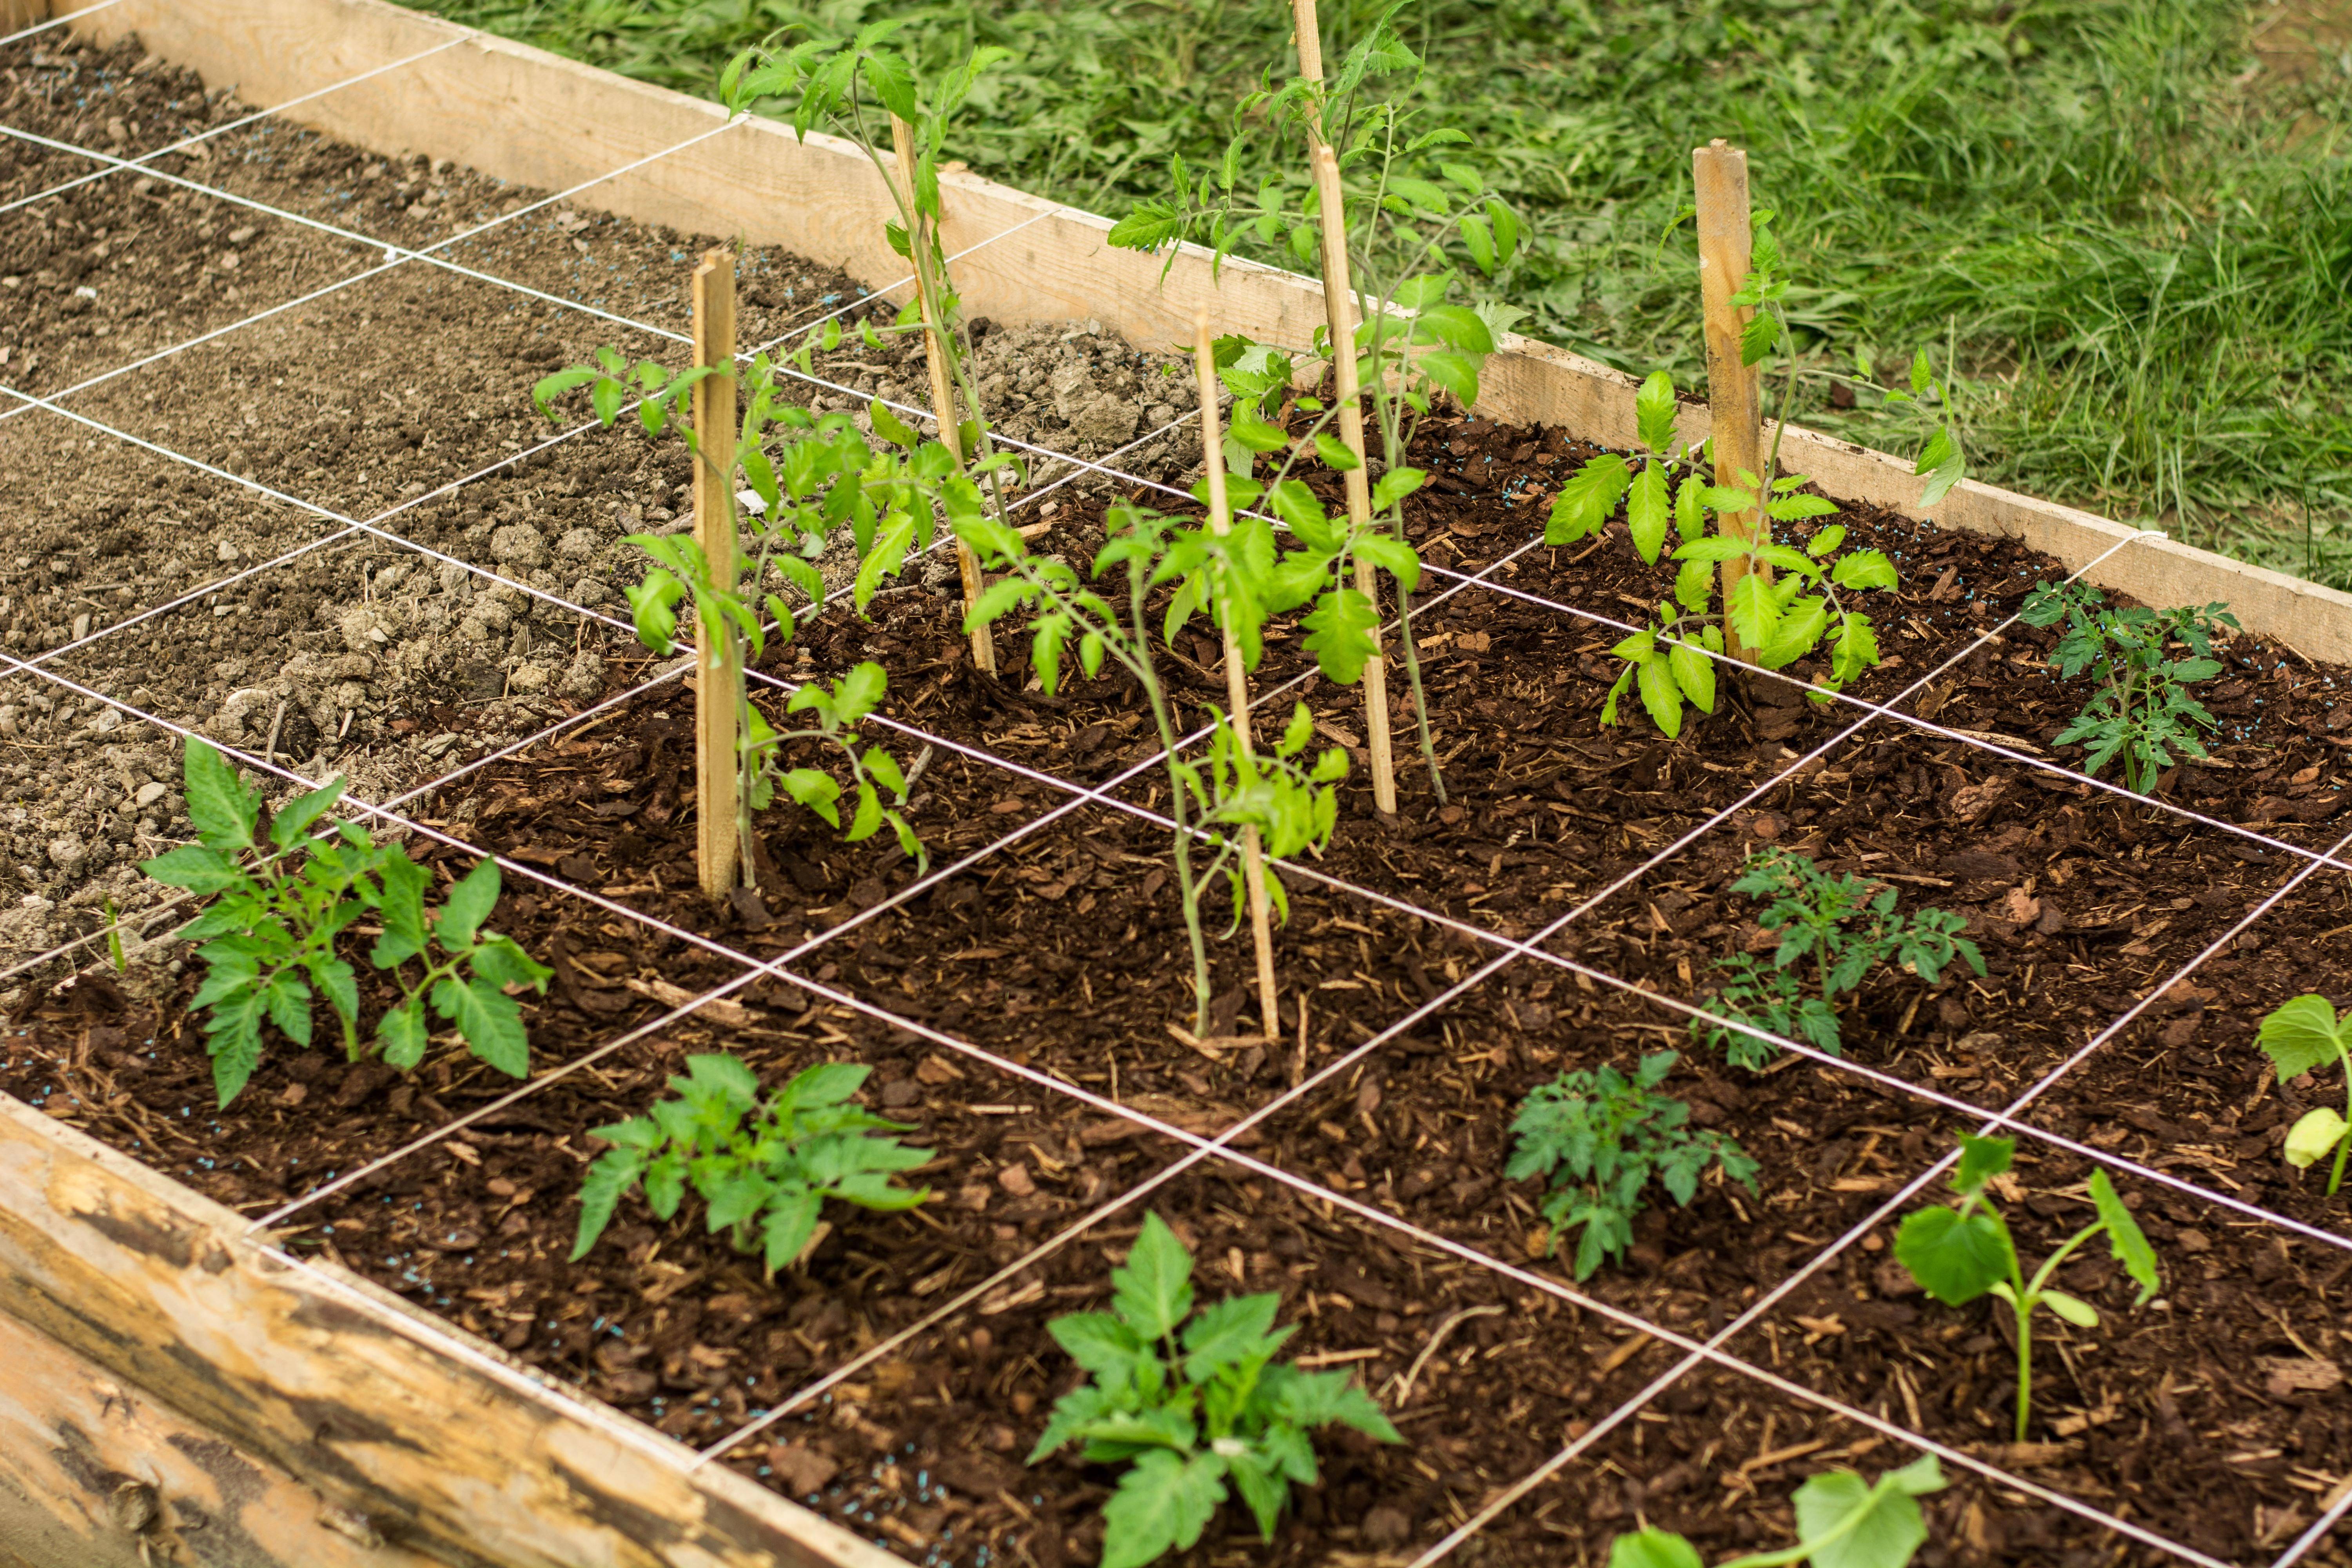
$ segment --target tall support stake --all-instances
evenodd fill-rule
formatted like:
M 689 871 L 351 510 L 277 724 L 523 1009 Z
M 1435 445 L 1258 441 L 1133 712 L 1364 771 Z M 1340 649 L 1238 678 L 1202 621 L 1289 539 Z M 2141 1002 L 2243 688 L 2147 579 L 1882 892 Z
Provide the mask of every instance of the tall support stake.
M 1262 1029 L 1268 1040 L 1279 1040 L 1278 990 L 1271 927 L 1270 905 L 1259 830 L 1253 825 L 1242 828 L 1244 881 L 1255 953 Z M 1195 316 L 1195 363 L 1210 496 L 1209 519 L 1213 531 L 1222 536 L 1230 531 L 1231 514 L 1219 417 L 1218 389 L 1212 330 L 1206 311 Z M 1224 628 L 1223 659 L 1227 690 L 1227 707 L 1236 742 L 1244 756 L 1254 756 L 1254 740 L 1247 678 L 1237 637 L 1229 625 Z
M 1323 137 L 1319 109 L 1309 118 L 1309 131 L 1321 231 L 1321 258 L 1340 439 L 1356 459 L 1356 467 L 1343 477 L 1351 526 L 1360 531 L 1371 523 L 1370 492 L 1354 344 L 1356 312 L 1348 251 L 1344 198 L 1336 153 Z M 1384 651 L 1377 622 L 1370 632 L 1376 646 L 1363 674 L 1368 749 L 1376 808 L 1393 816 L 1397 801 Z M 1300 76 L 1319 85 L 1323 79 L 1316 0 L 1294 0 L 1294 17 Z M 1377 584 L 1372 566 L 1360 555 L 1353 562 L 1355 588 L 1377 606 Z M 1213 473 L 1223 470 L 1223 456 L 1213 450 L 1209 460 Z
M 705 253 L 690 281 L 694 363 L 719 369 L 690 387 L 691 416 L 698 450 L 693 476 L 696 540 L 716 584 L 733 589 L 740 584 L 734 486 L 737 410 L 735 353 L 735 264 L 732 251 L 722 247 Z M 698 866 L 703 892 L 714 900 L 725 900 L 736 884 L 741 858 L 738 820 L 739 776 L 738 723 L 743 680 L 741 643 L 730 625 L 715 637 L 704 624 L 698 626 L 696 693 Z
M 940 427 L 940 438 L 961 469 L 971 454 L 963 452 L 948 350 L 932 322 L 946 323 L 937 310 L 935 288 L 945 281 L 929 277 L 935 239 L 929 222 L 915 206 L 913 179 L 917 158 L 912 126 L 898 116 L 891 116 L 895 153 L 894 180 L 902 209 L 908 216 L 910 257 L 916 266 L 917 302 L 926 322 L 924 340 L 933 412 Z M 985 579 L 974 552 L 959 538 L 953 542 L 968 612 L 977 603 L 985 587 Z M 991 626 L 979 626 L 969 636 L 975 668 L 992 675 L 997 668 Z
M 1743 363 L 1739 340 L 1754 311 L 1730 302 L 1744 284 L 1750 267 L 1751 219 L 1746 153 L 1718 138 L 1693 153 L 1697 231 L 1716 484 L 1728 488 L 1753 489 L 1741 474 L 1761 480 L 1763 471 L 1759 368 Z M 1719 567 L 1727 651 L 1735 658 L 1752 664 L 1757 655 L 1732 628 L 1729 612 L 1738 584 L 1751 572 L 1769 585 L 1770 566 L 1739 558 L 1722 562 Z M 1760 531 L 1760 510 L 1721 515 L 1720 531 L 1755 543 Z

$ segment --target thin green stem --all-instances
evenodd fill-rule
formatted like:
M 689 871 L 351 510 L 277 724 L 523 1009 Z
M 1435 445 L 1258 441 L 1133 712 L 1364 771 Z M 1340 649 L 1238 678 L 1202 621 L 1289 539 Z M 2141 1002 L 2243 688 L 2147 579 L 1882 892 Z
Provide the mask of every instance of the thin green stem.
M 2347 1125 L 2347 1132 L 2338 1140 L 2336 1154 L 2326 1192 L 2332 1197 L 2339 1191 L 2346 1171 L 2347 1155 L 2352 1155 L 2352 1125 Z M 2337 1045 L 2339 1061 L 2347 1073 L 2347 1124 L 2352 1124 L 2352 1055 L 2347 1055 L 2346 1047 L 2339 1038 Z

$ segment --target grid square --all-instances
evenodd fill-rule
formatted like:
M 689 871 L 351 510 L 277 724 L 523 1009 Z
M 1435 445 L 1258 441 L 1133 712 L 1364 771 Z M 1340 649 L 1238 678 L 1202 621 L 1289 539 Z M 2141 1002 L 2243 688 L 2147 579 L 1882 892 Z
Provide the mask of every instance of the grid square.
M 2154 1245 L 2164 1279 L 2160 1296 L 2136 1309 L 2132 1284 L 2097 1242 L 2079 1252 L 2053 1282 L 2092 1303 L 2103 1320 L 2097 1329 L 2076 1329 L 2044 1312 L 2034 1320 L 2034 1419 L 2024 1445 L 2011 1442 L 2015 1363 L 2007 1307 L 1989 1298 L 1958 1309 L 1926 1300 L 1892 1253 L 1895 1225 L 1882 1226 L 1725 1348 L 1760 1367 L 1852 1405 L 1916 1412 L 1921 1433 L 2109 1511 L 2128 1500 L 2133 1517 L 2158 1533 L 2228 1563 L 2265 1564 L 2316 1514 L 2315 1501 L 2339 1479 L 2325 1464 L 2337 1439 L 2329 1398 L 2309 1390 L 2342 1353 L 2327 1292 L 2352 1260 L 2342 1249 L 2285 1236 L 2266 1222 L 2231 1216 L 2124 1173 L 2112 1177 Z M 2094 1215 L 2083 1189 L 2091 1163 L 2025 1140 L 2001 1206 L 2030 1269 Z M 1921 1202 L 1946 1202 L 1940 1183 Z
M 0 216 L 9 237 L 0 268 L 21 281 L 0 293 L 0 344 L 12 346 L 11 362 L 0 374 L 12 385 L 47 396 L 322 289 L 354 280 L 384 263 L 381 252 L 131 170 L 118 170 Z M 213 396 L 217 363 L 184 392 L 188 397 Z M 160 390 L 151 379 L 137 395 Z
M 1854 1417 L 1785 1394 L 1740 1370 L 1702 1362 L 1632 1412 L 1470 1540 L 1458 1561 L 1475 1561 L 1480 1542 L 1517 1533 L 1546 1542 L 1557 1562 L 1601 1568 L 1612 1540 L 1646 1523 L 1686 1537 L 1707 1563 L 1789 1548 L 1798 1540 L 1790 1496 L 1811 1476 L 1850 1470 L 1869 1480 L 1917 1461 L 1927 1451 Z M 1952 1461 L 1942 1461 L 1945 1488 L 1918 1500 L 1928 1537 L 1916 1560 L 1922 1568 L 2029 1562 L 2054 1568 L 2168 1568 L 2185 1560 Z M 1905 1413 L 1899 1402 L 1867 1413 L 1899 1424 Z
M 0 511 L 12 520 L 8 554 L 0 570 L 0 642 L 19 658 L 38 658 L 245 574 L 325 539 L 334 528 L 315 514 L 253 495 L 250 490 L 45 410 L 0 422 Z
M 277 315 L 152 367 L 65 399 L 71 410 L 344 515 L 364 519 L 464 478 L 547 439 L 555 430 L 533 409 L 529 394 L 542 354 L 550 364 L 583 360 L 606 342 L 631 354 L 663 352 L 661 342 L 621 331 L 573 311 L 543 306 L 488 283 L 408 265 Z M 222 388 L 234 389 L 234 417 L 221 417 Z

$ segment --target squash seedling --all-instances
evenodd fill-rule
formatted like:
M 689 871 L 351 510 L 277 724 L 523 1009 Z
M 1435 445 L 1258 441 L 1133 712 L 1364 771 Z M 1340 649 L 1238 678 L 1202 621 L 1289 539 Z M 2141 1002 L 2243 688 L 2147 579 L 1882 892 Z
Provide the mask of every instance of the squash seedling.
M 1689 1129 L 1687 1104 L 1654 1091 L 1679 1058 L 1669 1049 L 1644 1057 L 1631 1080 L 1606 1064 L 1591 1071 L 1571 1070 L 1533 1090 L 1522 1104 L 1511 1129 L 1517 1142 L 1505 1173 L 1511 1182 L 1540 1176 L 1549 1189 L 1539 1209 L 1551 1231 L 1546 1255 L 1555 1252 L 1567 1228 L 1582 1226 L 1572 1269 L 1580 1281 L 1590 1277 L 1604 1260 L 1621 1258 L 1633 1243 L 1633 1221 L 1644 1206 L 1642 1197 L 1654 1177 L 1683 1206 L 1688 1206 L 1709 1163 L 1754 1192 L 1757 1166 L 1735 1140 L 1717 1132 Z
M 1976 944 L 1959 933 L 1967 924 L 1960 915 L 1927 907 L 1906 916 L 1896 911 L 1896 891 L 1847 873 L 1829 877 L 1811 859 L 1774 847 L 1751 854 L 1731 889 L 1767 902 L 1758 923 L 1781 938 L 1768 963 L 1750 953 L 1734 953 L 1714 961 L 1726 977 L 1714 1000 L 1713 1011 L 1786 1038 L 1803 1039 L 1832 1056 L 1842 1055 L 1837 998 L 1856 991 L 1877 965 L 1889 959 L 1932 986 L 1957 959 L 1984 976 L 1987 968 Z M 1723 1049 L 1730 1065 L 1758 1070 L 1779 1053 L 1769 1039 L 1737 1027 L 1694 1019 L 1692 1037 Z M 1811 958 L 1814 983 L 1807 987 L 1800 969 Z
M 1216 167 L 1195 173 L 1179 156 L 1171 163 L 1171 196 L 1141 201 L 1112 228 L 1111 244 L 1154 253 L 1191 238 L 1213 247 L 1218 264 L 1248 237 L 1321 265 L 1328 318 L 1314 345 L 1331 363 L 1336 435 L 1317 442 L 1323 458 L 1344 476 L 1349 529 L 1368 534 L 1377 516 L 1387 544 L 1407 551 L 1402 504 L 1427 478 L 1405 464 L 1417 428 L 1442 393 L 1467 410 L 1478 401 L 1478 376 L 1499 332 L 1521 313 L 1508 305 L 1449 303 L 1461 274 L 1448 258 L 1461 256 L 1490 277 L 1507 266 L 1517 249 L 1518 220 L 1480 169 L 1444 152 L 1471 140 L 1457 129 L 1418 130 L 1413 99 L 1422 64 L 1383 14 L 1326 83 L 1314 0 L 1294 0 L 1299 73 L 1280 89 L 1250 93 L 1236 109 L 1234 133 Z M 1361 667 L 1376 806 L 1392 813 L 1395 800 L 1372 567 L 1388 565 L 1367 551 L 1353 557 L 1353 587 L 1370 650 Z M 1441 804 L 1446 796 L 1430 724 L 1405 574 L 1398 575 L 1401 637 L 1423 760 Z M 1242 152 L 1259 134 L 1303 151 L 1300 172 L 1248 192 L 1238 186 Z M 1368 407 L 1378 437 L 1381 473 L 1376 485 L 1362 424 Z M 1392 77 L 1402 85 L 1391 99 L 1376 96 L 1373 85 Z
M 582 1189 L 582 1212 L 572 1260 L 590 1252 L 625 1194 L 641 1184 L 654 1216 L 666 1222 L 677 1213 L 689 1186 L 703 1199 L 709 1233 L 726 1232 L 737 1251 L 760 1254 L 769 1276 L 801 1258 L 816 1240 L 821 1207 L 827 1199 L 886 1213 L 913 1208 L 928 1199 L 929 1190 L 898 1186 L 894 1176 L 929 1163 L 932 1151 L 909 1147 L 893 1135 L 911 1128 L 868 1113 L 851 1100 L 872 1070 L 862 1064 L 824 1063 L 803 1070 L 762 1101 L 759 1079 L 738 1057 L 722 1052 L 688 1057 L 686 1074 L 668 1079 L 673 1099 L 656 1103 L 648 1115 L 593 1130 L 596 1137 L 614 1146 L 594 1160 Z
M 2093 1169 L 2087 1190 L 2098 1217 L 2061 1244 L 2030 1279 L 2025 1276 L 2009 1226 L 1988 1195 L 1990 1184 L 2011 1167 L 2013 1139 L 1960 1135 L 1961 1154 L 1952 1183 L 1961 1200 L 1958 1205 L 1936 1205 L 1907 1215 L 1898 1230 L 1895 1255 L 1923 1289 L 1938 1301 L 1959 1307 L 1989 1294 L 2000 1299 L 2014 1314 L 2017 1375 L 2014 1439 L 2026 1441 L 2031 1410 L 2032 1314 L 2044 1307 L 2071 1325 L 2087 1329 L 2098 1327 L 2100 1315 L 2089 1303 L 2049 1285 L 2057 1269 L 2080 1248 L 2100 1236 L 2139 1289 L 2133 1306 L 2146 1304 L 2161 1285 L 2154 1250 L 2103 1169 Z
M 1047 1325 L 1054 1339 L 1093 1380 L 1058 1399 L 1027 1461 L 1032 1465 L 1075 1443 L 1087 1462 L 1128 1466 L 1103 1512 L 1106 1530 L 1100 1568 L 1137 1568 L 1196 1543 L 1219 1506 L 1236 1490 L 1269 1542 L 1295 1485 L 1313 1486 L 1319 1479 L 1311 1433 L 1339 1424 L 1389 1444 L 1402 1440 L 1376 1402 L 1343 1372 L 1311 1373 L 1273 1359 L 1296 1329 L 1274 1326 L 1281 1299 L 1273 1292 L 1229 1299 L 1195 1311 L 1192 1256 L 1160 1215 L 1150 1213 L 1125 1264 L 1113 1269 L 1111 1310 L 1060 1316 Z
M 484 929 L 501 890 L 499 868 L 487 859 L 452 888 L 438 910 L 427 910 L 424 896 L 432 876 L 396 844 L 378 844 L 360 826 L 345 822 L 315 837 L 310 831 L 343 794 L 341 779 L 297 798 L 265 821 L 264 801 L 208 742 L 191 737 L 183 755 L 185 800 L 198 840 L 141 864 L 151 879 L 213 899 L 210 908 L 173 934 L 195 942 L 206 975 L 189 1005 L 206 1014 L 204 1026 L 219 1103 L 226 1108 L 241 1091 L 260 1062 L 265 1022 L 306 1049 L 313 1040 L 313 1005 L 323 999 L 339 1023 L 347 1058 L 362 1058 L 358 971 L 339 952 L 338 939 L 371 910 L 381 921 L 382 935 L 366 952 L 372 967 L 388 973 L 402 994 L 379 1022 L 373 1043 L 387 1064 L 406 1072 L 421 1062 L 432 1032 L 426 1010 L 457 1028 L 477 1058 L 514 1078 L 529 1074 L 528 1037 L 511 986 L 543 992 L 552 974 L 507 936 Z
M 2038 584 L 2018 613 L 2024 624 L 2045 628 L 2064 622 L 2067 628 L 2048 658 L 2063 679 L 2087 675 L 2099 688 L 2054 743 L 2085 745 L 2084 772 L 2095 776 L 2109 761 L 2121 757 L 2126 785 L 2146 795 L 2178 758 L 2202 759 L 2209 755 L 2197 732 L 2216 728 L 2217 721 L 2188 690 L 2189 686 L 2220 674 L 2223 666 L 2211 657 L 2213 640 L 2239 625 L 2224 603 L 2158 611 L 2144 607 L 2109 607 L 2101 591 L 2077 581 Z M 2189 657 L 2170 658 L 2173 643 L 2183 645 Z
M 2304 994 L 2281 1005 L 2263 1020 L 2257 1041 L 2273 1060 L 2277 1079 L 2282 1083 L 2332 1062 L 2347 1069 L 2347 1112 L 2352 1112 L 2352 1014 L 2340 1017 L 2332 1003 L 2319 994 Z M 2307 1112 L 2290 1129 L 2284 1157 L 2294 1167 L 2306 1168 L 2332 1153 L 2334 1157 L 2326 1191 L 2331 1197 L 2340 1190 L 2352 1144 L 2352 1121 L 2324 1105 Z
M 1935 1455 L 1927 1455 L 1899 1469 L 1887 1471 L 1868 1484 L 1854 1471 L 1839 1469 L 1813 1475 L 1791 1497 L 1798 1541 L 1793 1546 L 1739 1556 L 1718 1568 L 1782 1568 L 1806 1563 L 1812 1568 L 1906 1568 L 1929 1534 L 1916 1499 L 1943 1489 L 1948 1485 Z M 1606 1568 L 1706 1568 L 1697 1552 L 1683 1536 L 1653 1527 L 1614 1540 Z

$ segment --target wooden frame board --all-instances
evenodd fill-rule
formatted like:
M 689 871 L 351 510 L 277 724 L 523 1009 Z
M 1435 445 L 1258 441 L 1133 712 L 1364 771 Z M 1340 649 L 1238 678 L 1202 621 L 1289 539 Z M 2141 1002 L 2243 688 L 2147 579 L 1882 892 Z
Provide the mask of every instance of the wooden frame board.
M 0 1096 L 0 1568 L 131 1568 L 167 1538 L 188 1562 L 253 1568 L 450 1563 L 465 1568 L 884 1568 L 898 1560 L 719 1466 L 689 1471 L 683 1448 L 625 1416 L 549 1388 L 492 1349 L 348 1274 L 296 1268 L 243 1235 L 239 1217 L 51 1119 Z M 572 201 L 643 222 L 786 247 L 882 287 L 901 275 L 882 237 L 882 176 L 854 146 L 760 121 L 729 126 L 717 107 L 372 0 L 119 0 L 70 24 L 102 43 L 136 32 L 148 48 L 265 106 L 449 45 L 298 107 L 291 117 L 364 147 L 449 158 L 505 179 L 558 191 L 598 180 Z M 1095 320 L 1144 347 L 1179 347 L 1202 306 L 1225 329 L 1300 345 L 1325 315 L 1314 281 L 1270 268 L 1184 252 L 1172 264 L 1108 247 L 1108 220 L 965 174 L 945 176 L 950 251 L 991 241 L 957 267 L 968 310 L 1006 321 Z M 1969 482 L 1936 510 L 1943 525 L 2019 538 L 2074 567 L 2105 555 L 2091 580 L 2159 605 L 2228 601 L 2248 629 L 2315 657 L 2352 662 L 2352 596 L 2145 534 L 2085 512 Z M 1623 445 L 1633 438 L 1633 382 L 1603 365 L 1510 336 L 1488 365 L 1481 411 Z M 1910 512 L 1919 486 L 1902 459 L 1792 429 L 1789 460 L 1832 492 Z M 1704 435 L 1706 410 L 1690 409 L 1685 432 Z

